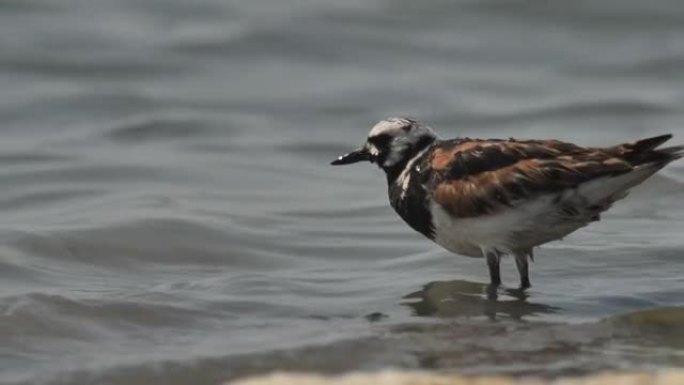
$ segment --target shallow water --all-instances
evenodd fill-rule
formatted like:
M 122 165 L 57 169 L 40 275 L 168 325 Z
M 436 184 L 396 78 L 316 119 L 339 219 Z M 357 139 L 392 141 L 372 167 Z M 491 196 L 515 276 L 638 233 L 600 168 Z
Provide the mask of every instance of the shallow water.
M 684 161 L 672 164 L 593 225 L 538 251 L 532 269 L 533 287 L 526 297 L 503 289 L 495 302 L 484 295 L 485 262 L 451 255 L 410 230 L 388 207 L 383 176 L 371 167 L 330 168 L 328 162 L 360 142 L 376 119 L 399 114 L 426 120 L 444 136 L 556 138 L 599 146 L 672 131 L 684 143 L 684 5 L 679 1 L 524 2 L 520 1 L 253 1 L 11 0 L 0 3 L 0 128 L 0 382 L 28 384 L 207 384 L 273 369 L 303 369 L 328 372 L 389 367 L 426 368 L 473 373 L 574 374 L 609 368 L 660 368 L 684 365 L 684 237 Z M 504 281 L 512 285 L 517 279 L 512 262 L 505 261 Z

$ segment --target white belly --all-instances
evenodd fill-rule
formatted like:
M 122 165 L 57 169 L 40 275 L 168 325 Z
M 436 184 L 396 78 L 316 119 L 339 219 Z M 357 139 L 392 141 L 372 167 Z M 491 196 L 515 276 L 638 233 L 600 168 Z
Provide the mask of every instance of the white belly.
M 526 253 L 534 247 L 547 242 L 563 237 L 588 223 L 586 218 L 569 218 L 561 214 L 555 201 L 555 196 L 547 195 L 512 208 L 503 209 L 498 213 L 485 216 L 469 218 L 455 218 L 443 209 L 441 205 L 434 202 L 430 204 L 435 233 L 434 241 L 441 246 L 452 252 L 467 256 L 476 257 L 482 257 L 482 249 L 495 249 L 507 254 Z

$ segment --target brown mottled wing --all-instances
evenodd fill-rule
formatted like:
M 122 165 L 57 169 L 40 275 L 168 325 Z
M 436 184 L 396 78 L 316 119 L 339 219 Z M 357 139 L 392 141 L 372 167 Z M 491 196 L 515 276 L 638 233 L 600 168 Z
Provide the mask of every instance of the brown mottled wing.
M 568 143 L 557 141 L 474 140 L 462 139 L 441 144 L 433 152 L 430 165 L 434 172 L 432 179 L 428 182 L 433 192 L 433 199 L 453 215 L 459 217 L 472 217 L 491 213 L 503 207 L 515 205 L 517 202 L 547 193 L 559 192 L 565 189 L 573 188 L 586 181 L 603 176 L 622 174 L 633 169 L 632 165 L 615 153 L 606 150 L 585 148 Z

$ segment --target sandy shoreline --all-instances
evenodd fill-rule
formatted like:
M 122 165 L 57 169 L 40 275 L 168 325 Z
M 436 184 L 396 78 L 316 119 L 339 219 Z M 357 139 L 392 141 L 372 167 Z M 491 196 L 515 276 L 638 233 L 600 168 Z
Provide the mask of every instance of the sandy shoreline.
M 253 377 L 228 383 L 225 385 L 364 385 L 368 384 L 379 385 L 679 385 L 684 384 L 684 371 L 674 370 L 650 373 L 603 373 L 584 377 L 562 378 L 552 380 L 535 378 L 512 378 L 501 376 L 463 376 L 422 372 L 385 371 L 376 373 L 356 373 L 339 376 L 322 376 L 313 374 L 295 373 L 276 373 L 264 376 Z

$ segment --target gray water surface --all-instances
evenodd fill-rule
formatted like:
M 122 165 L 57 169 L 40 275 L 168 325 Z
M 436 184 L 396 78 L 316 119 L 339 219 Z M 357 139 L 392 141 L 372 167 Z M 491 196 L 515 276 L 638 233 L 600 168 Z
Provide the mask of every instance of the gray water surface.
M 503 289 L 495 301 L 483 294 L 487 276 L 484 261 L 452 255 L 410 230 L 388 207 L 384 176 L 371 166 L 329 167 L 329 161 L 362 142 L 372 123 L 390 115 L 408 115 L 429 122 L 442 136 L 556 138 L 588 145 L 608 145 L 672 131 L 675 143 L 684 143 L 684 3 L 675 0 L 527 1 L 354 1 L 5 0 L 0 7 L 0 382 L 10 384 L 207 384 L 276 369 L 334 372 L 391 367 L 435 369 L 470 373 L 577 374 L 606 369 L 664 368 L 684 365 L 684 162 L 674 163 L 604 215 L 602 221 L 537 251 L 532 270 L 533 288 L 524 296 Z M 512 286 L 518 279 L 511 261 L 505 261 L 504 282 Z

